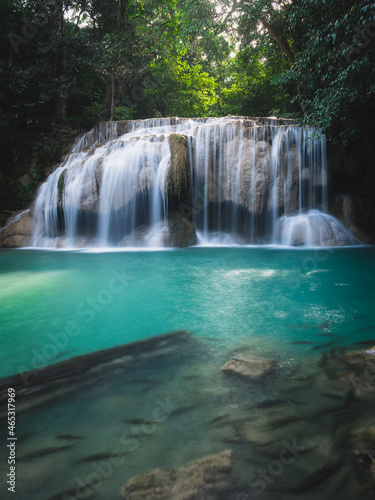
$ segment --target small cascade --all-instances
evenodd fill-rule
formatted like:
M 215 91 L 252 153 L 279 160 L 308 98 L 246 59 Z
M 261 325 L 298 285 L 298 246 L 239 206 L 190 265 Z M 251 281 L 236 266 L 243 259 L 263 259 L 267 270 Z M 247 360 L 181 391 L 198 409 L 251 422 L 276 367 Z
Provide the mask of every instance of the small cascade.
M 182 214 L 184 230 L 197 232 L 200 243 L 209 244 L 233 244 L 284 243 L 295 230 L 290 228 L 292 216 L 300 217 L 295 225 L 301 227 L 303 217 L 315 227 L 318 221 L 314 219 L 312 210 L 320 210 L 323 216 L 327 211 L 327 183 L 325 137 L 316 130 L 302 128 L 292 120 L 284 120 L 242 117 L 192 119 L 178 118 L 155 119 L 101 123 L 78 139 L 63 163 L 51 174 L 39 190 L 33 211 L 35 227 L 33 239 L 34 246 L 58 247 L 103 246 L 169 246 L 174 241 L 195 241 L 196 237 L 185 238 L 171 234 L 182 220 L 172 214 Z M 305 238 L 306 244 L 319 241 L 313 229 L 314 239 Z M 320 221 L 326 225 L 328 220 L 321 216 Z M 297 237 L 292 236 L 289 242 L 298 241 Z
M 361 243 L 346 227 L 333 217 L 327 214 L 317 210 L 311 210 L 306 213 L 294 216 L 285 216 L 280 219 L 279 224 L 279 229 L 280 235 L 279 240 L 282 245 L 289 246 L 339 246 L 358 245 Z

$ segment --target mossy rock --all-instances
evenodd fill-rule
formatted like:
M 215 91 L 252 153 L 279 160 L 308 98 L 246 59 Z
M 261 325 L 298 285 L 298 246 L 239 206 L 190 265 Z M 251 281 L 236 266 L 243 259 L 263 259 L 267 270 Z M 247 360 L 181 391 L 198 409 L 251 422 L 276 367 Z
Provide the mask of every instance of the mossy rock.
M 65 168 L 61 174 L 60 174 L 57 185 L 58 193 L 58 201 L 61 202 L 62 200 L 63 195 L 65 178 L 66 172 L 67 169 Z
M 168 214 L 168 231 L 165 242 L 164 241 L 166 247 L 178 247 L 182 248 L 195 245 L 199 242 L 198 241 L 195 226 L 179 212 L 171 211 Z
M 179 198 L 190 189 L 191 181 L 190 164 L 187 140 L 186 136 L 178 134 L 171 134 L 168 139 L 171 155 L 170 164 L 166 180 L 166 189 L 167 193 L 178 197 Z

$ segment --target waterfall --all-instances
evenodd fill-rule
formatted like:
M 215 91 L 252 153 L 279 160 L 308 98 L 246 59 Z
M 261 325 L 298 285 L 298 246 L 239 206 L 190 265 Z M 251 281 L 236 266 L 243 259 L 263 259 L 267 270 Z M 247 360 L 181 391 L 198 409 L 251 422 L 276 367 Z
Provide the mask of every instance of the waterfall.
M 292 246 L 336 246 L 357 245 L 361 242 L 342 224 L 338 220 L 331 216 L 317 210 L 310 210 L 307 213 L 292 217 L 285 216 L 281 218 L 279 222 L 280 239 L 281 245 Z
M 190 119 L 173 118 L 101 123 L 76 141 L 71 152 L 39 189 L 34 208 L 34 246 L 58 247 L 101 246 L 168 246 L 172 214 L 178 212 L 188 219 L 196 229 L 201 243 L 211 244 L 268 243 L 313 245 L 358 243 L 353 237 L 332 237 L 332 233 L 344 234 L 347 230 L 328 217 L 327 184 L 326 151 L 325 136 L 317 130 L 301 128 L 295 121 L 242 117 Z M 319 226 L 325 226 L 324 234 L 317 236 Z

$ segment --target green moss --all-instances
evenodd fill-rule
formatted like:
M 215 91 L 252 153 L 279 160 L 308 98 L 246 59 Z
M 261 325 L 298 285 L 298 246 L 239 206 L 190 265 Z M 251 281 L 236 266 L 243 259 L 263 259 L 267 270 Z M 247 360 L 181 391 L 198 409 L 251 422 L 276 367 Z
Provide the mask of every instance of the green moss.
M 57 186 L 58 192 L 58 200 L 61 201 L 62 199 L 64 187 L 64 182 L 66 171 L 66 169 L 64 169 L 60 176 L 58 180 Z

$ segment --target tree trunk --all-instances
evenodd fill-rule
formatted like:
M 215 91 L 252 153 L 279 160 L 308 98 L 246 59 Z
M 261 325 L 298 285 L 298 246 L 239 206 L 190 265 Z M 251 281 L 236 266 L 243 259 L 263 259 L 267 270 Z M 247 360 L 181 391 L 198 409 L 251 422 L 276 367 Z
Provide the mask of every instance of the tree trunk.
M 113 71 L 108 78 L 106 93 L 104 104 L 104 109 L 100 118 L 101 121 L 114 121 L 114 116 L 116 104 L 116 98 L 115 94 L 116 88 L 116 79 Z
M 268 32 L 269 34 L 276 42 L 292 64 L 294 63 L 295 59 L 294 55 L 291 50 L 287 42 L 282 40 L 278 35 L 272 24 L 269 24 L 266 20 L 262 18 L 261 22 L 263 26 Z
M 115 107 L 115 78 L 113 73 L 112 72 L 111 79 L 111 94 L 110 113 L 110 121 L 113 121 L 114 119 Z

